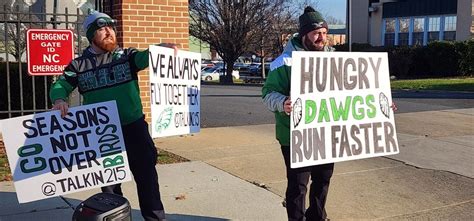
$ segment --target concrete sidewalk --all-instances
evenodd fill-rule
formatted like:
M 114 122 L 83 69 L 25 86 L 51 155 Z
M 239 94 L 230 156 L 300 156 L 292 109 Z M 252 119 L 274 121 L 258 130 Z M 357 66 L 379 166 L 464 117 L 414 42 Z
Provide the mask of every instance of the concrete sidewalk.
M 474 109 L 396 114 L 396 120 L 401 154 L 389 158 L 384 157 L 337 163 L 327 202 L 328 216 L 334 220 L 474 220 L 474 170 L 473 166 L 474 148 Z M 286 187 L 285 171 L 279 145 L 274 138 L 274 125 L 247 126 L 203 129 L 198 135 L 158 139 L 155 141 L 158 147 L 190 159 L 191 162 L 158 166 L 162 194 L 169 220 L 286 220 L 285 208 L 281 205 Z M 11 182 L 1 182 L 0 187 L 0 221 L 15 220 L 69 220 L 76 205 L 94 193 L 94 191 L 85 192 L 19 205 Z M 127 198 L 132 202 L 134 220 L 142 220 L 138 210 L 138 206 L 134 182 L 125 183 L 124 190 Z
M 396 115 L 397 128 L 401 154 L 393 156 L 337 163 L 327 203 L 328 216 L 333 220 L 368 219 L 398 220 L 403 219 L 466 220 L 474 220 L 474 162 L 474 109 L 455 110 L 411 113 Z M 202 161 L 228 172 L 249 182 L 262 186 L 283 198 L 286 186 L 285 170 L 279 146 L 274 137 L 274 125 L 258 125 L 237 127 L 203 129 L 199 135 L 161 139 L 155 141 L 159 147 L 195 161 Z
M 285 220 L 286 214 L 282 207 L 282 199 L 276 195 L 216 168 L 199 161 L 157 166 L 159 175 L 161 192 L 167 215 L 167 220 L 183 221 L 187 220 L 206 221 L 237 220 Z M 0 182 L 0 221 L 18 221 L 33 220 L 37 221 L 64 220 L 71 220 L 74 209 L 81 202 L 99 191 L 99 189 L 71 194 L 61 197 L 57 197 L 24 204 L 18 204 L 15 191 L 12 182 Z M 141 216 L 134 182 L 123 183 L 123 192 L 132 205 L 132 220 L 144 220 Z

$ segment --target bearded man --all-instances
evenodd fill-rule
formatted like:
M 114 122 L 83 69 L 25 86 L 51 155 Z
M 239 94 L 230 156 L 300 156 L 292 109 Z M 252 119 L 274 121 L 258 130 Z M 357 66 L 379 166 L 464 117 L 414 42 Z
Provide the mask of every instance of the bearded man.
M 70 93 L 77 87 L 83 98 L 83 103 L 88 104 L 115 100 L 117 105 L 130 168 L 133 174 L 136 183 L 141 213 L 145 220 L 165 220 L 165 214 L 159 190 L 158 177 L 155 166 L 157 158 L 157 151 L 148 130 L 148 125 L 144 117 L 138 82 L 138 72 L 148 67 L 149 50 L 139 51 L 133 48 L 120 48 L 117 43 L 115 27 L 116 21 L 106 14 L 98 12 L 93 12 L 84 20 L 83 27 L 91 45 L 83 51 L 83 55 L 73 60 L 65 69 L 64 73 L 53 85 L 50 91 L 50 95 L 54 110 L 60 110 L 63 118 L 68 112 L 68 106 L 67 99 Z M 101 191 L 122 195 L 121 184 L 103 187 Z M 174 49 L 176 54 L 177 46 L 172 44 L 161 44 Z
M 291 39 L 287 44 L 283 53 L 271 63 L 269 75 L 262 89 L 262 97 L 264 103 L 270 111 L 274 112 L 276 123 L 276 137 L 281 146 L 281 150 L 285 164 L 287 177 L 286 204 L 287 215 L 289 221 L 318 221 L 327 219 L 325 208 L 326 199 L 334 167 L 334 163 L 320 165 L 301 168 L 291 168 L 290 157 L 290 114 L 292 109 L 290 96 L 292 51 L 330 52 L 335 49 L 327 45 L 327 39 L 328 25 L 319 12 L 308 6 L 299 18 L 299 31 Z M 311 176 L 312 181 L 310 186 L 309 201 L 309 206 L 307 209 L 305 203 L 308 182 Z

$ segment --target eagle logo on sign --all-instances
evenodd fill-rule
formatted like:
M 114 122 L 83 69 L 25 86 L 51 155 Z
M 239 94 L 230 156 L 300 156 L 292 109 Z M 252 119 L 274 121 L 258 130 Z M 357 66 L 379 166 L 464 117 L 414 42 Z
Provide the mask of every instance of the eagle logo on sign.
M 168 128 L 171 122 L 172 116 L 173 114 L 172 107 L 168 107 L 161 112 L 156 122 L 155 123 L 155 131 L 159 133 Z
M 380 93 L 379 98 L 380 109 L 385 116 L 390 119 L 390 105 L 387 97 L 384 93 Z
M 293 116 L 293 120 L 294 128 L 296 128 L 299 124 L 302 118 L 302 114 L 303 110 L 302 102 L 300 98 L 298 98 L 293 105 L 292 111 L 293 113 L 292 118 Z

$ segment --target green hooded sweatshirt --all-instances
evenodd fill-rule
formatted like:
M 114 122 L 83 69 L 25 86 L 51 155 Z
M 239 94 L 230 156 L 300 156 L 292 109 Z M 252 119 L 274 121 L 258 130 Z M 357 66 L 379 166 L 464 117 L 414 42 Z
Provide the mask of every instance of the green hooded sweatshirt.
M 291 56 L 293 51 L 305 51 L 302 45 L 301 40 L 297 34 L 295 34 L 286 46 L 283 53 L 271 63 L 268 77 L 262 89 L 262 97 L 264 103 L 270 111 L 274 112 L 276 123 L 276 137 L 281 146 L 290 146 L 290 116 L 285 113 L 283 108 L 283 104 L 286 98 L 290 96 L 291 76 L 291 65 L 292 61 Z M 334 51 L 334 48 L 325 45 L 323 52 L 330 52 Z

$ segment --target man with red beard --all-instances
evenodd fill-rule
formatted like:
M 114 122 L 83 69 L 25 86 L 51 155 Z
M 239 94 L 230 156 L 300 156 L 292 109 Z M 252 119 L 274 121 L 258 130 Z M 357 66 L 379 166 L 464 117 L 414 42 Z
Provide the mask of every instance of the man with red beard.
M 140 51 L 133 48 L 124 49 L 119 47 L 116 40 L 115 21 L 105 13 L 94 12 L 85 19 L 83 26 L 90 44 L 84 51 L 81 57 L 76 58 L 65 68 L 64 73 L 53 85 L 50 92 L 50 98 L 54 102 L 53 109 L 60 110 L 63 117 L 68 113 L 68 106 L 67 99 L 70 93 L 77 87 L 83 98 L 83 103 L 88 104 L 116 100 L 130 167 L 137 185 L 137 189 L 142 216 L 147 220 L 165 220 L 165 213 L 160 194 L 157 173 L 155 167 L 157 156 L 157 151 L 148 130 L 148 125 L 144 118 L 138 82 L 138 72 L 148 67 L 149 55 L 148 50 Z M 101 191 L 122 195 L 121 184 L 103 187 Z M 177 50 L 176 46 L 172 44 L 163 45 Z
M 271 63 L 269 75 L 262 89 L 262 95 L 264 103 L 270 111 L 274 112 L 276 121 L 276 137 L 280 144 L 286 167 L 287 180 L 286 199 L 286 207 L 288 220 L 301 221 L 303 220 L 312 221 L 326 220 L 325 203 L 331 177 L 333 173 L 334 163 L 293 169 L 290 166 L 290 120 L 289 116 L 291 112 L 290 88 L 291 72 L 291 57 L 293 51 L 320 51 L 329 52 L 334 51 L 334 48 L 327 46 L 327 38 L 328 26 L 320 14 L 311 7 L 307 6 L 299 19 L 299 32 L 293 36 L 287 44 L 283 53 Z M 310 204 L 308 208 L 305 207 L 305 201 L 307 190 L 307 186 L 310 176 L 312 181 L 310 187 L 309 202 Z

